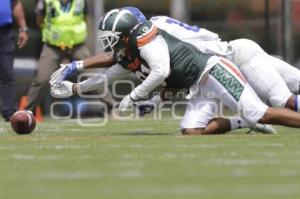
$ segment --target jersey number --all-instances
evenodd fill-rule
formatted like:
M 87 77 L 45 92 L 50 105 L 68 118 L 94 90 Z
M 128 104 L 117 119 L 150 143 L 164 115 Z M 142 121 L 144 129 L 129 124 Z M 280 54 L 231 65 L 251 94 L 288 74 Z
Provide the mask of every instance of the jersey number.
M 166 18 L 166 23 L 179 25 L 180 26 L 187 30 L 195 32 L 199 32 L 200 30 L 200 28 L 196 26 L 191 26 L 185 23 L 178 21 L 174 19 L 168 18 L 167 20 Z

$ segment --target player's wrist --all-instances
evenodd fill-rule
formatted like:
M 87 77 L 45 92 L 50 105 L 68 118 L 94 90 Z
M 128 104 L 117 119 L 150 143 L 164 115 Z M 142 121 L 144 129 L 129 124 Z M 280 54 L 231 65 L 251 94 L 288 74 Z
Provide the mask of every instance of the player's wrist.
M 77 88 L 77 84 L 74 83 L 72 86 L 72 92 L 73 94 L 77 94 L 78 93 Z
M 133 101 L 136 101 L 140 98 L 136 93 L 134 90 L 129 94 L 129 98 Z
M 75 61 L 76 70 L 79 71 L 83 71 L 84 69 L 84 65 L 83 60 L 78 60 L 80 61 Z
M 29 32 L 29 28 L 26 26 L 22 27 L 20 27 L 19 30 L 20 34 L 22 32 L 27 32 L 25 33 Z

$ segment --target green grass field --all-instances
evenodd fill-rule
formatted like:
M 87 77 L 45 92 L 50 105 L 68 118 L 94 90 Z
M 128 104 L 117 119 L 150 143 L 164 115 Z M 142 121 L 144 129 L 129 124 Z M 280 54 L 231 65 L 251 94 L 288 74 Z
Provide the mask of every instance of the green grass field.
M 148 118 L 135 121 L 110 121 L 105 127 L 81 127 L 74 121 L 47 120 L 39 124 L 33 134 L 25 136 L 21 136 L 14 134 L 7 123 L 0 122 L 0 199 L 54 199 L 58 198 L 69 199 L 146 199 L 150 198 L 163 199 L 236 198 L 291 199 L 300 198 L 300 130 L 278 127 L 279 135 L 246 134 L 246 129 L 219 136 L 197 136 L 189 137 L 181 136 L 178 129 L 178 121 L 166 119 L 157 122 Z

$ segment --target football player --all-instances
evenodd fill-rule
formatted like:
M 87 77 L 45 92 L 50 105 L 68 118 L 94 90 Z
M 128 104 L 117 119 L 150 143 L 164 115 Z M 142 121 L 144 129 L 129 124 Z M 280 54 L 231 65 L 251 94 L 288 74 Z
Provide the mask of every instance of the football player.
M 258 95 L 272 106 L 277 107 L 285 107 L 300 112 L 300 96 L 297 95 L 300 93 L 300 70 L 283 61 L 268 54 L 256 43 L 247 39 L 239 39 L 228 42 L 221 41 L 218 34 L 196 26 L 192 26 L 182 22 L 166 16 L 157 16 L 150 19 L 157 27 L 166 31 L 170 34 L 184 41 L 192 44 L 198 48 L 202 52 L 225 57 L 237 65 L 247 80 Z M 129 7 L 133 14 L 137 17 L 139 21 L 145 21 L 145 18 L 141 12 L 136 7 Z
M 217 34 L 196 26 L 192 26 L 166 16 L 157 16 L 151 18 L 150 21 L 160 28 L 166 31 L 170 34 L 184 41 L 192 44 L 202 52 L 209 54 L 213 54 L 225 57 L 237 65 L 247 80 L 258 95 L 266 102 L 275 107 L 283 107 L 291 109 L 291 110 L 300 111 L 300 97 L 297 95 L 300 91 L 300 71 L 294 67 L 283 61 L 267 54 L 261 47 L 251 40 L 245 39 L 239 39 L 229 42 L 222 41 Z M 122 9 L 125 9 L 129 11 L 138 19 L 139 23 L 145 22 L 146 18 L 139 9 L 132 7 L 126 7 Z M 63 74 L 68 76 L 76 71 L 76 67 L 69 67 L 69 70 L 65 70 Z M 76 66 L 77 63 L 78 67 L 82 66 L 81 62 L 73 62 L 71 65 Z M 90 67 L 88 63 L 84 65 L 86 68 Z M 102 60 L 100 54 L 100 59 L 93 59 L 96 60 Z M 65 79 L 61 75 L 60 78 Z
M 300 97 L 293 94 L 299 94 L 300 90 L 300 70 L 279 59 L 267 54 L 259 45 L 252 41 L 247 39 L 239 39 L 228 42 L 221 41 L 218 35 L 197 26 L 191 26 L 177 20 L 164 16 L 159 16 L 157 17 L 153 17 L 149 20 L 157 27 L 166 31 L 170 34 L 184 41 L 192 44 L 202 52 L 225 57 L 237 65 L 248 82 L 259 96 L 266 101 L 272 106 L 277 107 L 285 107 L 298 112 L 300 111 Z
M 133 16 L 131 12 L 125 9 L 114 9 L 105 14 L 100 20 L 99 29 L 103 32 L 100 37 L 104 49 L 112 56 L 106 56 L 100 61 L 95 58 L 87 60 L 64 67 L 56 72 L 53 76 L 50 83 L 52 84 L 51 91 L 54 96 L 68 96 L 77 92 L 87 85 L 86 81 L 78 84 L 74 84 L 66 81 L 60 82 L 65 76 L 64 72 L 79 65 L 92 66 L 99 63 L 105 66 L 113 64 L 105 73 L 109 80 L 134 72 L 143 82 L 138 86 L 128 95 L 124 97 L 119 106 L 119 110 L 123 111 L 133 106 L 134 102 L 144 97 L 155 88 L 160 85 L 166 88 L 172 88 L 179 89 L 186 88 L 190 90 L 190 95 L 189 105 L 181 125 L 184 133 L 189 134 L 202 134 L 223 133 L 231 129 L 248 126 L 252 126 L 259 122 L 263 123 L 278 124 L 294 127 L 300 127 L 300 114 L 281 108 L 270 108 L 261 101 L 236 66 L 226 59 L 208 54 L 203 53 L 192 45 L 175 37 L 163 30 L 158 28 L 150 22 L 139 23 L 137 19 Z M 219 118 L 215 118 L 215 104 L 223 103 L 231 110 L 236 112 L 240 110 L 242 117 L 233 119 L 235 121 Z M 214 93 L 214 98 L 211 97 L 211 93 Z

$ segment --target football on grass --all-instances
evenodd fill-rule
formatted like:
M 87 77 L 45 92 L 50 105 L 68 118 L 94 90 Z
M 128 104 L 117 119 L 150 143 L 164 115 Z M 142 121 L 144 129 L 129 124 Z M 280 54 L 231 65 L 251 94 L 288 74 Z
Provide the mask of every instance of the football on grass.
M 23 110 L 25 111 L 18 111 L 14 113 L 10 119 L 11 121 L 11 126 L 14 131 L 18 134 L 27 134 L 31 133 L 34 129 L 36 125 L 35 119 L 34 116 L 31 111 L 27 111 Z

